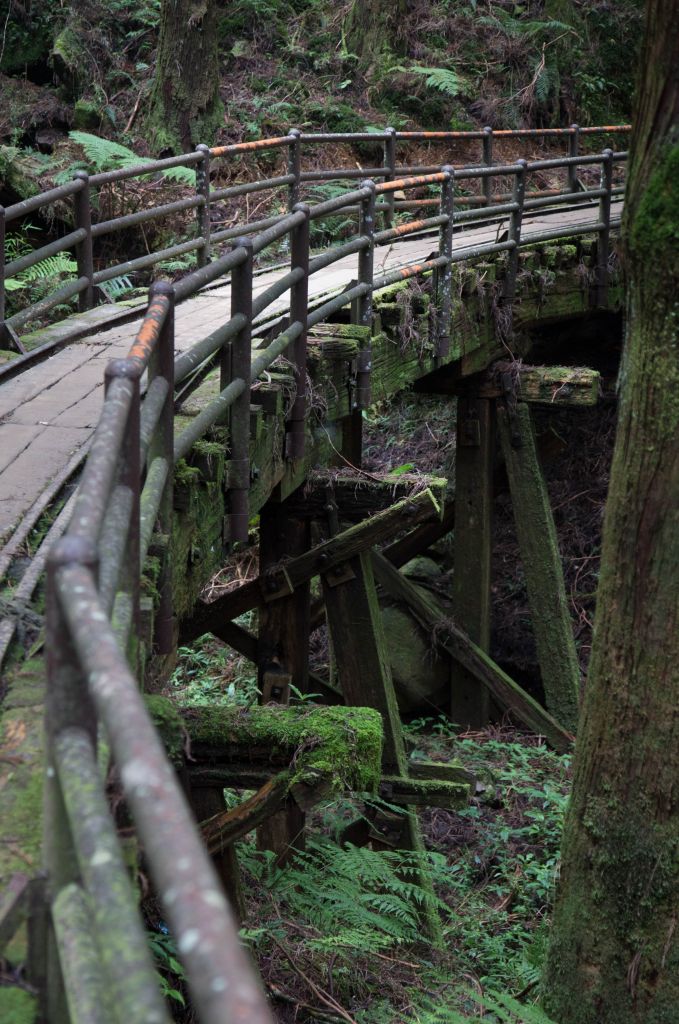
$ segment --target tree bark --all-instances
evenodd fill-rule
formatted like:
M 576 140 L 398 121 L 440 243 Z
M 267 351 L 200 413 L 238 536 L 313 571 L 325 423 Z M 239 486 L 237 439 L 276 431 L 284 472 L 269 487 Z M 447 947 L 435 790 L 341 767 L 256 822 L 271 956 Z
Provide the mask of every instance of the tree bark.
M 349 50 L 358 56 L 363 66 L 374 64 L 381 53 L 388 52 L 400 54 L 404 53 L 403 18 L 408 10 L 408 0 L 394 0 L 390 3 L 386 3 L 382 0 L 353 0 L 345 25 L 345 38 Z
M 679 1019 L 679 600 L 679 146 L 679 22 L 673 0 L 647 0 L 646 31 L 624 223 L 624 254 L 628 283 L 628 319 L 618 426 L 605 525 L 595 638 L 576 755 L 574 789 L 564 835 L 563 864 L 544 985 L 546 1009 L 562 1024 L 675 1024 Z
M 189 151 L 198 143 L 214 144 L 216 134 L 223 121 L 223 108 L 219 94 L 218 26 L 219 0 L 163 0 L 154 87 L 149 122 L 153 149 L 160 153 Z

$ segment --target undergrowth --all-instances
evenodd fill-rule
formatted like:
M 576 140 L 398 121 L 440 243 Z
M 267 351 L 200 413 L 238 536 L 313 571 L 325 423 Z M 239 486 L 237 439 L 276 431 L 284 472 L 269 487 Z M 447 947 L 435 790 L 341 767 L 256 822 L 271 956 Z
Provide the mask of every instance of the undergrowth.
M 239 846 L 249 913 L 242 935 L 254 949 L 269 992 L 277 1006 L 279 1021 L 327 1018 L 309 1012 L 310 1005 L 334 1020 L 350 1020 L 360 1024 L 394 1024 L 403 1020 L 429 1024 L 475 1020 L 497 1023 L 548 1024 L 534 1000 L 546 947 L 547 926 L 556 871 L 569 762 L 541 746 L 529 745 L 513 733 L 456 738 L 448 723 L 432 733 L 432 721 L 421 721 L 410 729 L 417 744 L 412 755 L 447 759 L 454 755 L 493 783 L 486 788 L 491 798 L 454 813 L 438 809 L 424 811 L 422 819 L 428 846 L 427 864 L 433 880 L 444 929 L 444 953 L 423 942 L 418 911 L 426 896 L 417 883 L 418 855 L 401 851 L 382 852 L 340 843 L 336 835 L 338 824 L 359 813 L 362 805 L 345 801 L 327 806 L 316 816 L 306 847 L 286 867 L 277 867 L 273 854 L 256 850 L 250 841 Z M 302 1017 L 291 1015 L 293 1005 Z

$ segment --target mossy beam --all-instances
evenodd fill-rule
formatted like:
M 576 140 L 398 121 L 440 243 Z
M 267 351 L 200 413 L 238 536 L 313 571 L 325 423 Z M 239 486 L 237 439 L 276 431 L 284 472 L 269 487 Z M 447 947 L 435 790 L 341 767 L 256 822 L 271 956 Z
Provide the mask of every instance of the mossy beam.
M 512 384 L 516 384 L 517 398 L 526 403 L 564 407 L 588 407 L 597 405 L 601 388 L 601 376 L 598 371 L 587 368 L 580 368 L 557 366 L 527 366 L 523 364 L 500 361 L 493 364 L 481 383 L 479 393 L 483 397 L 499 397 L 503 394 L 502 385 L 503 374 L 511 373 Z
M 212 624 L 224 617 L 232 619 L 255 607 L 261 606 L 265 601 L 287 596 L 299 585 L 339 564 L 348 560 L 375 544 L 388 538 L 405 525 L 413 525 L 432 519 L 441 519 L 442 508 L 430 490 L 426 489 L 394 505 L 389 509 L 373 516 L 368 520 L 353 526 L 301 556 L 288 562 L 276 573 L 265 574 L 209 604 L 199 603 L 191 622 L 187 624 L 182 634 L 182 642 L 187 642 L 212 630 Z
M 371 708 L 295 707 L 272 705 L 251 708 L 187 706 L 179 708 L 166 698 L 155 696 L 146 698 L 147 707 L 174 763 L 183 763 L 186 737 L 190 738 L 192 758 L 197 762 L 209 759 L 210 763 L 223 759 L 240 763 L 257 760 L 291 764 L 290 787 L 299 783 L 314 785 L 320 780 L 328 780 L 334 790 L 375 791 L 379 781 L 382 747 L 382 724 L 379 714 Z
M 220 852 L 224 847 L 232 844 L 256 828 L 263 825 L 285 805 L 290 789 L 291 772 L 286 770 L 267 780 L 255 794 L 235 807 L 222 811 L 201 823 L 201 832 L 211 855 Z
M 288 507 L 297 515 L 306 517 L 325 518 L 327 514 L 328 488 L 332 489 L 334 501 L 338 507 L 339 516 L 342 521 L 359 522 L 378 511 L 383 511 L 393 506 L 395 501 L 406 498 L 414 492 L 427 487 L 442 505 L 448 480 L 444 478 L 420 474 L 403 473 L 398 475 L 393 473 L 364 475 L 330 469 L 323 471 L 314 471 L 308 478 L 303 488 L 288 500 Z
M 448 619 L 435 600 L 409 581 L 381 555 L 373 553 L 373 565 L 378 582 L 391 596 L 407 605 L 424 628 L 428 630 L 437 644 L 459 662 L 485 687 L 500 706 L 508 710 L 523 724 L 536 733 L 544 736 L 553 748 L 561 753 L 571 751 L 573 737 L 546 711 L 502 670 L 488 656 Z
M 516 405 L 516 422 L 512 425 L 507 409 L 498 406 L 499 433 L 508 477 L 521 556 L 525 573 L 528 596 L 547 708 L 566 729 L 575 733 L 578 717 L 578 700 L 580 676 L 577 655 L 572 631 L 556 530 L 543 475 L 538 459 L 530 410 L 523 402 Z
M 415 779 L 393 776 L 383 776 L 380 794 L 388 801 L 399 805 L 434 806 L 452 810 L 461 809 L 469 804 L 470 786 L 463 783 L 432 779 Z

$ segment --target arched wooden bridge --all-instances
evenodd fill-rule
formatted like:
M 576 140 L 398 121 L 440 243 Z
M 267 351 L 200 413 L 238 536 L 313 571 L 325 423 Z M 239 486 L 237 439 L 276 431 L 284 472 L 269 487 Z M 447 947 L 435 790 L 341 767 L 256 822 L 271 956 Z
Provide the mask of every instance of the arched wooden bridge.
M 304 135 L 219 147 L 76 179 L 0 212 L 1 227 L 56 205 L 73 204 L 73 231 L 2 268 L 0 299 L 2 345 L 21 353 L 0 368 L 0 571 L 8 573 L 46 509 L 81 470 L 81 478 L 16 587 L 0 621 L 0 653 L 6 653 L 17 617 L 47 563 L 46 653 L 47 657 L 45 876 L 14 875 L 0 909 L 0 948 L 30 908 L 30 976 L 40 993 L 42 1020 L 146 1022 L 167 1019 L 105 794 L 96 753 L 102 744 L 112 753 L 143 853 L 186 970 L 198 1019 L 208 1022 L 269 1022 L 269 1009 L 238 938 L 236 922 L 145 704 L 139 681 L 177 648 L 179 608 L 178 579 L 193 563 L 193 589 L 228 546 L 248 543 L 249 524 L 271 496 L 294 495 L 313 467 L 337 454 L 360 467 L 362 414 L 372 400 L 413 384 L 460 395 L 457 497 L 473 510 L 456 528 L 456 545 L 484 545 L 477 504 L 487 499 L 491 402 L 505 394 L 498 424 L 509 471 L 519 485 L 532 453 L 526 398 L 561 400 L 596 386 L 593 375 L 518 378 L 515 366 L 481 375 L 514 340 L 517 323 L 551 315 L 544 273 L 556 269 L 577 278 L 577 312 L 609 308 L 611 236 L 621 221 L 625 152 L 595 148 L 627 127 L 564 130 Z M 296 536 L 266 511 L 262 518 L 263 576 L 194 613 L 185 637 L 210 629 L 247 654 L 259 641 L 231 621 L 248 608 L 261 607 L 259 644 L 273 651 L 260 673 L 266 698 L 280 700 L 308 669 L 284 663 L 280 650 L 296 660 L 292 633 L 309 631 L 308 581 L 320 575 L 346 704 L 371 706 L 381 712 L 385 741 L 381 772 L 402 804 L 461 798 L 470 778 L 429 776 L 427 797 L 418 797 L 407 767 L 390 678 L 385 678 L 374 615 L 374 575 L 430 627 L 438 615 L 398 575 L 399 554 L 369 556 L 369 548 L 403 529 L 444 531 L 438 493 L 395 485 L 400 503 L 342 530 L 333 498 L 317 480 L 294 517 Z M 567 745 L 575 697 L 545 680 L 550 716 L 487 658 L 483 608 L 472 609 L 442 641 L 465 673 L 557 746 Z M 195 467 L 206 459 L 220 524 L 210 557 L 177 556 L 176 465 Z M 158 175 L 178 167 L 196 169 L 196 194 L 143 211 L 97 221 L 104 192 L 143 175 Z M 107 267 L 98 254 L 100 237 L 194 210 L 198 233 L 164 250 Z M 5 317 L 5 281 L 48 256 L 74 250 L 78 276 L 31 307 Z M 148 306 L 95 306 L 99 285 L 192 252 L 198 267 L 177 284 L 152 285 Z M 382 145 L 383 164 L 359 170 L 305 171 L 305 149 L 329 142 Z M 285 190 L 287 212 L 214 230 L 218 204 L 271 189 Z M 410 166 L 396 162 L 397 149 L 427 142 L 481 147 L 479 164 Z M 282 151 L 288 164 L 276 177 L 217 187 L 220 166 L 267 151 Z M 414 303 L 417 350 L 388 319 L 394 290 L 419 281 Z M 548 159 L 494 163 L 493 143 L 523 139 L 555 142 Z M 42 334 L 40 344 L 25 331 L 31 321 L 76 295 L 82 312 Z M 351 237 L 315 250 L 310 239 L 330 218 L 359 217 Z M 357 178 L 360 184 L 320 203 L 302 202 L 311 184 Z M 316 502 L 330 534 L 309 549 L 308 521 Z M 322 413 L 310 413 L 320 377 L 331 383 Z M 368 632 L 354 644 L 340 642 L 354 615 Z M 468 267 L 480 265 L 492 288 L 470 288 Z M 403 844 L 418 848 L 417 820 L 407 814 Z M 212 766 L 212 794 L 235 776 Z M 224 880 L 233 864 L 223 852 L 216 868 Z M 208 799 L 200 805 L 200 819 L 218 812 Z M 288 788 L 275 806 L 292 813 Z M 151 597 L 140 592 L 152 566 Z M 560 568 L 552 566 L 554 592 L 558 598 Z M 467 586 L 461 554 L 457 586 Z M 549 242 L 551 264 L 539 256 Z M 564 637 L 565 659 L 575 657 Z

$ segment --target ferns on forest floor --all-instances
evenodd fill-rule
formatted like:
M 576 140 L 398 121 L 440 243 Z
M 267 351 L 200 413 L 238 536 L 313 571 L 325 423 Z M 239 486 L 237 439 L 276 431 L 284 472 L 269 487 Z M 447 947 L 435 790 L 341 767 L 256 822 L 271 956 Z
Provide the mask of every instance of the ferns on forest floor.
M 426 893 L 417 886 L 416 870 L 421 868 L 420 855 L 401 851 L 382 852 L 335 843 L 315 832 L 307 839 L 307 848 L 285 867 L 277 868 L 273 854 L 256 851 L 251 843 L 238 847 L 253 924 L 243 929 L 243 937 L 253 946 L 272 992 L 285 992 L 292 1000 L 310 998 L 308 982 L 337 999 L 359 1024 L 435 1024 L 482 1021 L 486 1024 L 551 1024 L 537 1006 L 522 1004 L 512 993 L 530 993 L 538 985 L 547 942 L 547 916 L 556 866 L 569 761 L 541 748 L 499 738 L 460 739 L 448 732 L 432 736 L 427 722 L 423 733 L 417 728 L 417 756 L 458 757 L 477 771 L 492 772 L 496 795 L 491 806 L 477 805 L 455 814 L 438 809 L 423 813 L 424 830 L 435 850 L 426 855 L 444 928 L 445 952 L 433 949 L 422 937 L 417 910 Z M 358 807 L 347 802 L 343 808 L 336 805 L 316 816 L 316 825 L 324 827 L 346 812 L 355 816 Z

